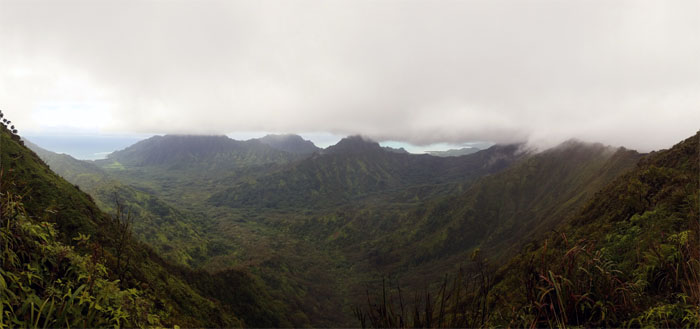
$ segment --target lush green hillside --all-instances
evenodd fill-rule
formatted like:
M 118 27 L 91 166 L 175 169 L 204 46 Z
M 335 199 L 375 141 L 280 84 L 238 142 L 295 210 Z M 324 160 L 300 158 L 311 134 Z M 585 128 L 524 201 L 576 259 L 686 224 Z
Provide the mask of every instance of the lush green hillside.
M 105 171 L 90 161 L 82 161 L 65 154 L 58 154 L 51 152 L 29 142 L 25 141 L 26 145 L 39 156 L 53 171 L 91 195 L 100 209 L 108 213 L 114 213 L 117 202 L 121 203 L 133 218 L 133 230 L 137 237 L 148 244 L 157 251 L 159 255 L 171 261 L 181 264 L 193 265 L 211 256 L 209 248 L 211 242 L 205 234 L 206 224 L 202 217 L 176 208 L 163 201 L 149 192 L 137 189 L 113 178 Z
M 1 194 L 0 215 L 0 241 L 3 246 L 0 263 L 0 327 L 59 327 L 154 326 L 161 325 L 161 317 L 166 314 L 155 307 L 156 300 L 145 293 L 140 287 L 128 289 L 111 277 L 104 257 L 79 251 L 74 247 L 61 242 L 54 226 L 47 222 L 34 220 L 24 206 L 20 197 L 7 190 Z M 79 236 L 75 238 L 78 247 L 97 247 L 96 243 L 91 245 L 89 236 Z
M 125 324 L 139 325 L 148 321 L 165 325 L 230 327 L 245 324 L 256 326 L 276 326 L 285 324 L 277 315 L 285 313 L 276 310 L 280 306 L 271 301 L 258 282 L 245 272 L 225 272 L 210 274 L 172 265 L 160 258 L 149 248 L 131 237 L 124 218 L 108 216 L 99 209 L 88 195 L 55 174 L 32 152 L 22 145 L 21 141 L 4 128 L 0 128 L 1 179 L 3 233 L 1 237 L 4 252 L 2 269 L 3 317 L 1 321 L 11 326 L 22 325 L 12 320 L 62 325 L 66 318 L 69 324 L 76 320 L 58 307 L 74 307 L 69 311 L 92 315 L 84 325 L 97 325 L 113 323 L 119 319 Z M 142 307 L 150 316 L 135 312 L 124 315 L 129 307 Z M 133 301 L 118 312 L 124 298 Z M 228 296 L 217 300 L 216 296 Z
M 182 185 L 178 185 L 178 181 L 157 180 L 158 175 L 149 175 L 153 170 L 159 173 L 164 171 L 154 167 L 122 170 L 108 169 L 97 172 L 91 162 L 77 160 L 65 155 L 59 155 L 41 149 L 40 154 L 46 158 L 50 165 L 57 165 L 68 180 L 76 179 L 81 181 L 103 210 L 113 211 L 113 193 L 117 192 L 122 202 L 129 206 L 136 217 L 134 232 L 136 237 L 152 246 L 165 257 L 195 267 L 202 267 L 215 274 L 214 279 L 226 275 L 240 276 L 240 272 L 231 268 L 243 269 L 252 274 L 247 276 L 257 290 L 262 283 L 257 277 L 264 277 L 266 282 L 274 285 L 265 288 L 265 293 L 255 292 L 264 296 L 269 292 L 276 304 L 269 309 L 287 309 L 279 314 L 295 326 L 308 326 L 311 317 L 316 325 L 327 326 L 339 323 L 348 323 L 349 316 L 332 311 L 337 308 L 337 302 L 329 302 L 327 298 L 321 297 L 323 291 L 328 291 L 332 278 L 323 273 L 316 272 L 313 276 L 327 278 L 314 287 L 309 287 L 310 277 L 293 274 L 284 267 L 295 267 L 304 264 L 313 264 L 315 272 L 332 264 L 323 256 L 289 260 L 291 252 L 278 246 L 294 244 L 290 238 L 278 235 L 268 227 L 254 222 L 243 222 L 242 218 L 209 210 L 202 214 L 183 210 L 179 207 L 184 204 L 197 207 L 186 201 L 183 190 L 191 187 L 190 181 L 195 183 L 195 188 L 205 185 L 209 181 L 198 181 L 199 177 L 181 176 Z M 155 197 L 151 191 L 144 190 L 142 185 L 135 187 L 122 182 L 119 175 L 135 173 L 145 173 L 149 179 L 135 179 L 136 183 L 156 184 L 161 181 L 170 182 L 169 187 L 180 202 L 174 206 Z M 212 278 L 192 281 L 192 285 L 206 284 L 212 294 L 226 300 L 230 298 L 228 289 L 217 288 L 217 284 L 207 284 Z M 218 221 L 230 219 L 236 224 L 222 227 Z M 80 172 L 86 166 L 93 170 L 87 172 Z M 271 315 L 270 319 L 275 319 L 278 315 Z M 51 162 L 58 157 L 60 162 Z
M 369 163 L 366 169 L 339 173 L 323 180 L 328 190 L 340 191 L 345 188 L 338 182 L 365 181 L 365 177 L 386 171 L 404 181 L 389 190 L 374 190 L 371 184 L 361 185 L 353 192 L 368 200 L 377 200 L 377 206 L 384 200 L 389 203 L 404 202 L 413 205 L 437 195 L 443 195 L 463 188 L 479 176 L 502 169 L 526 153 L 519 153 L 519 146 L 496 147 L 488 152 L 466 158 L 441 159 L 425 155 L 421 156 L 389 152 L 372 142 L 360 141 L 359 145 L 348 145 L 348 149 L 341 151 L 337 148 L 329 154 L 318 155 L 286 164 L 256 165 L 224 171 L 207 171 L 206 168 L 181 170 L 158 166 L 130 167 L 101 166 L 108 174 L 123 183 L 158 197 L 186 212 L 201 214 L 206 221 L 206 238 L 211 242 L 204 260 L 193 264 L 214 271 L 235 267 L 248 268 L 267 283 L 274 298 L 285 301 L 300 322 L 309 321 L 316 326 L 352 326 L 347 291 L 351 285 L 345 280 L 355 275 L 343 269 L 345 258 L 336 247 L 320 245 L 298 229 L 297 223 L 305 222 L 311 205 L 304 201 L 294 204 L 298 197 L 293 193 L 279 196 L 296 198 L 286 203 L 287 207 L 271 208 L 252 205 L 241 209 L 228 206 L 214 207 L 204 202 L 208 196 L 220 193 L 233 185 L 258 179 L 266 180 L 271 176 L 296 167 L 310 167 L 305 171 L 315 176 L 319 168 L 329 171 L 346 164 L 351 167 L 361 162 Z M 351 207 L 342 203 L 324 209 L 330 211 Z M 334 200 L 332 194 L 325 194 L 319 201 Z M 366 148 L 370 150 L 363 155 L 352 150 Z M 403 212 L 402 207 L 389 206 L 385 208 Z M 275 197 L 274 191 L 267 194 Z
M 495 272 L 493 266 L 477 250 L 471 255 L 472 263 L 435 289 L 435 294 L 423 293 L 420 300 L 402 298 L 390 289 L 385 289 L 365 306 L 357 309 L 356 313 L 363 326 L 386 327 L 430 326 L 435 327 L 620 327 L 695 328 L 700 326 L 700 149 L 700 133 L 667 150 L 650 154 L 641 159 L 633 169 L 612 179 L 570 215 L 558 214 L 560 221 L 552 224 L 548 232 L 535 238 Z
M 123 150 L 111 153 L 106 160 L 96 161 L 102 166 L 121 168 L 122 167 L 135 167 L 154 166 L 168 169 L 195 170 L 211 170 L 230 169 L 269 163 L 286 162 L 299 157 L 294 154 L 278 150 L 258 140 L 240 141 L 234 140 L 224 136 L 202 136 L 167 135 L 163 136 L 155 136 L 137 143 Z
M 381 292 L 381 277 L 399 279 L 405 296 L 428 290 L 433 309 L 421 309 L 419 325 L 442 326 L 606 326 L 643 325 L 696 326 L 698 256 L 691 251 L 697 242 L 698 192 L 698 135 L 666 151 L 643 155 L 621 148 L 571 141 L 539 153 L 524 152 L 522 145 L 496 146 L 470 155 L 444 158 L 393 152 L 361 137 L 351 137 L 312 155 L 296 155 L 263 145 L 272 154 L 286 154 L 280 158 L 255 155 L 231 167 L 210 164 L 226 153 L 216 145 L 230 143 L 224 138 L 189 139 L 181 136 L 168 142 L 174 157 L 149 155 L 149 148 L 96 163 L 75 160 L 65 155 L 41 154 L 51 166 L 90 193 L 102 209 L 108 210 L 115 190 L 143 221 L 133 227 L 137 237 L 168 257 L 198 268 L 178 267 L 157 261 L 194 294 L 211 300 L 215 308 L 226 309 L 246 323 L 258 326 L 355 326 L 351 307 L 367 302 L 366 290 Z M 411 323 L 404 313 L 404 324 L 383 320 L 393 299 L 361 310 L 365 325 L 404 326 Z M 454 283 L 466 282 L 459 294 L 440 283 L 444 275 L 461 267 L 465 268 Z M 80 222 L 56 230 L 97 232 L 95 224 Z M 175 318 L 198 323 L 202 310 L 181 310 Z M 193 145 L 213 152 L 193 153 L 187 150 Z M 119 157 L 149 160 L 141 162 L 115 161 Z M 427 322 L 426 312 L 431 312 L 439 322 Z M 76 188 L 56 177 L 69 190 Z M 86 194 L 76 192 L 93 206 Z M 28 210 L 47 206 L 33 204 Z M 72 244 L 70 237 L 60 243 Z
M 366 298 L 364 291 L 368 284 L 373 285 L 380 276 L 401 277 L 407 291 L 414 291 L 427 282 L 438 282 L 442 274 L 464 263 L 475 248 L 482 248 L 489 257 L 505 258 L 530 239 L 542 235 L 572 214 L 608 182 L 633 167 L 642 155 L 632 151 L 576 142 L 570 142 L 551 150 L 532 155 L 524 155 L 514 163 L 498 172 L 484 176 L 471 183 L 458 184 L 445 182 L 440 193 L 435 193 L 437 187 L 428 184 L 375 192 L 364 198 L 355 198 L 310 212 L 308 208 L 281 207 L 273 208 L 256 207 L 221 210 L 229 212 L 255 208 L 264 223 L 283 232 L 279 238 L 301 240 L 323 252 L 306 251 L 304 259 L 322 259 L 323 254 L 329 255 L 335 262 L 334 270 L 323 270 L 343 279 L 339 282 L 331 280 L 326 284 L 343 293 L 344 312 L 351 313 L 350 305 Z M 355 161 L 369 154 L 385 156 L 382 150 L 368 146 L 361 152 L 355 146 L 350 154 L 321 155 L 301 162 L 336 160 Z M 484 168 L 494 157 L 485 151 L 471 156 L 473 167 Z M 259 198 L 278 195 L 279 190 L 264 192 Z M 342 184 L 342 180 L 326 180 L 327 185 Z M 221 219 L 219 226 L 228 228 L 232 223 Z M 453 163 L 461 163 L 471 157 L 454 158 Z M 354 173 L 339 173 L 336 177 L 353 177 Z M 433 174 L 433 181 L 440 182 L 441 175 Z M 299 263 L 284 264 L 292 269 Z M 318 167 L 310 167 L 309 172 L 319 171 Z M 417 158 L 431 160 L 435 157 L 425 156 Z M 328 164 L 322 168 L 343 167 Z M 450 173 L 446 165 L 441 174 Z M 368 172 L 375 173 L 377 169 L 369 167 Z M 428 166 L 436 162 L 425 162 Z M 306 263 L 306 271 L 311 271 Z
M 501 271 L 501 280 L 496 287 L 496 292 L 510 297 L 509 305 L 522 312 L 501 314 L 497 321 L 518 321 L 522 324 L 550 325 L 557 324 L 592 326 L 700 327 L 700 209 L 700 132 L 668 150 L 653 153 L 641 160 L 634 170 L 616 179 L 601 190 L 570 220 L 557 227 L 557 232 L 530 245 Z
M 155 196 L 171 205 L 178 205 L 177 209 L 202 214 L 206 213 L 205 202 L 213 193 L 219 192 L 233 185 L 242 178 L 257 177 L 309 156 L 308 154 L 292 153 L 279 150 L 265 144 L 259 140 L 237 141 L 224 136 L 195 136 L 168 135 L 153 137 L 135 144 L 125 149 L 109 155 L 107 159 L 93 162 L 120 183 Z
M 528 240 L 544 234 L 566 219 L 591 198 L 597 190 L 619 175 L 632 168 L 642 155 L 632 151 L 570 141 L 554 149 L 527 157 L 500 172 L 483 177 L 462 191 L 448 196 L 438 195 L 423 201 L 411 203 L 369 199 L 324 213 L 307 217 L 291 227 L 292 231 L 328 248 L 340 250 L 357 275 L 372 273 L 377 277 L 383 275 L 400 276 L 405 283 L 418 286 L 438 279 L 443 271 L 450 271 L 463 263 L 474 249 L 479 248 L 490 258 L 503 258 L 514 253 Z M 362 289 L 361 283 L 352 290 Z M 365 282 L 372 279 L 364 275 Z
M 491 255 L 508 253 L 520 243 L 549 230 L 565 219 L 604 185 L 633 166 L 641 156 L 637 152 L 572 141 L 535 155 L 500 173 L 482 179 L 465 193 L 457 197 L 448 199 L 424 210 L 419 210 L 423 217 L 428 219 L 425 227 L 417 229 L 415 242 L 425 241 L 425 236 L 420 232 L 429 232 L 434 245 L 416 256 L 420 258 L 431 259 L 470 249 L 478 245 Z
M 422 186 L 427 190 L 442 188 L 446 185 L 471 181 L 481 176 L 501 170 L 525 155 L 518 145 L 496 146 L 478 153 L 463 157 L 449 158 L 440 158 L 427 155 L 414 155 L 386 151 L 375 142 L 365 140 L 357 136 L 343 139 L 337 144 L 316 155 L 290 165 L 267 175 L 241 180 L 232 187 L 212 195 L 208 201 L 215 206 L 270 208 L 280 209 L 289 208 L 315 209 L 339 206 L 353 200 L 385 194 L 400 195 L 409 187 Z

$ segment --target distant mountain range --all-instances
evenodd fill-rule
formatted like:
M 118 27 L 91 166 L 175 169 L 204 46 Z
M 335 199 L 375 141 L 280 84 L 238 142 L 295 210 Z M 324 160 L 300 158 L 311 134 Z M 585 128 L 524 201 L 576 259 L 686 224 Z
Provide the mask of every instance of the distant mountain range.
M 322 153 L 291 164 L 279 170 L 252 180 L 244 180 L 223 191 L 213 194 L 209 200 L 214 205 L 234 207 L 249 206 L 274 208 L 289 207 L 315 208 L 336 205 L 356 199 L 393 191 L 400 191 L 411 186 L 429 185 L 439 189 L 441 184 L 463 183 L 484 175 L 501 170 L 527 153 L 520 152 L 520 145 L 496 146 L 479 154 L 463 158 L 441 158 L 388 151 L 377 143 L 358 136 L 352 136 L 343 139 L 336 144 L 325 149 Z
M 270 134 L 258 139 L 257 140 L 278 150 L 290 153 L 301 154 L 311 154 L 315 152 L 319 152 L 321 149 L 316 146 L 313 142 L 303 139 L 301 136 L 292 134 L 278 135 Z
M 231 269 L 213 274 L 174 264 L 164 260 L 149 246 L 131 236 L 128 226 L 130 214 L 109 215 L 98 208 L 92 197 L 57 175 L 19 139 L 2 126 L 0 130 L 0 163 L 2 167 L 0 218 L 2 225 L 0 240 L 3 246 L 0 292 L 4 311 L 0 324 L 13 319 L 12 326 L 40 322 L 49 327 L 85 326 L 98 327 L 106 325 L 125 326 L 152 325 L 198 327 L 282 326 L 291 325 L 277 316 L 283 313 L 247 271 Z M 95 171 L 81 161 L 72 161 L 68 156 L 39 152 L 52 158 L 65 169 L 87 168 L 91 172 Z M 35 316 L 25 315 L 26 307 L 34 308 Z
M 122 150 L 114 152 L 104 160 L 98 160 L 97 163 L 104 164 L 116 162 L 120 165 L 132 167 L 154 166 L 172 169 L 228 169 L 252 165 L 256 165 L 273 162 L 282 162 L 291 160 L 296 155 L 279 150 L 268 145 L 259 140 L 237 141 L 224 136 L 202 136 L 166 135 L 164 136 L 155 136 L 139 142 Z
M 96 204 L 102 209 L 112 213 L 115 209 L 115 202 L 119 201 L 129 208 L 133 215 L 140 219 L 133 224 L 134 233 L 143 241 L 149 243 L 161 256 L 179 264 L 193 265 L 196 261 L 193 257 L 194 249 L 187 250 L 186 247 L 196 245 L 198 250 L 206 250 L 208 242 L 203 233 L 204 226 L 200 219 L 193 215 L 171 206 L 152 194 L 119 181 L 91 161 L 82 161 L 65 154 L 57 154 L 46 150 L 26 140 L 25 145 L 37 154 L 56 173 L 93 197 Z
M 282 326 L 351 327 L 359 324 L 351 315 L 368 301 L 367 291 L 382 293 L 381 277 L 400 278 L 403 293 L 414 297 L 424 292 L 438 297 L 445 274 L 462 268 L 474 278 L 489 278 L 478 289 L 460 292 L 464 305 L 480 305 L 453 319 L 480 319 L 483 326 L 545 327 L 550 326 L 652 326 L 691 327 L 700 322 L 700 293 L 697 287 L 700 260 L 694 250 L 700 230 L 697 220 L 700 133 L 667 150 L 644 155 L 631 150 L 572 140 L 542 152 L 531 152 L 521 144 L 498 145 L 482 150 L 466 149 L 419 155 L 385 147 L 362 136 L 350 136 L 323 150 L 296 135 L 273 135 L 241 142 L 222 136 L 154 136 L 97 161 L 81 161 L 26 143 L 52 170 L 3 130 L 2 135 L 3 193 L 26 193 L 22 200 L 34 218 L 51 218 L 69 245 L 78 233 L 96 236 L 98 242 L 110 246 L 118 238 L 104 229 L 115 193 L 137 216 L 132 228 L 137 239 L 129 251 L 141 255 L 122 288 L 146 288 L 155 305 L 168 305 L 170 313 L 161 313 L 162 324 L 180 323 L 192 326 Z M 365 307 L 378 307 L 378 318 L 391 297 Z M 108 273 L 119 273 L 119 266 L 108 263 Z
M 427 151 L 426 153 L 433 156 L 445 157 L 454 156 L 459 156 L 468 155 L 480 151 L 480 149 L 475 147 L 467 147 L 463 148 L 457 149 L 452 149 L 444 151 Z

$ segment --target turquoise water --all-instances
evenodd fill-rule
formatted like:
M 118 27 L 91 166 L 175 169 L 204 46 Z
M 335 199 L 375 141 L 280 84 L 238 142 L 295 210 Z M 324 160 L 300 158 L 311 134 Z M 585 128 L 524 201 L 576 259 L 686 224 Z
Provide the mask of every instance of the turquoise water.
M 93 160 L 102 159 L 112 152 L 123 149 L 141 140 L 148 139 L 152 135 L 60 135 L 56 134 L 36 135 L 23 135 L 24 138 L 37 145 L 52 152 L 69 154 L 75 158 L 83 160 Z M 423 153 L 427 151 L 441 151 L 469 146 L 484 149 L 494 144 L 486 142 L 476 142 L 457 144 L 440 143 L 422 146 L 416 146 L 408 143 L 388 141 L 379 143 L 383 146 L 388 146 L 396 148 L 403 148 L 412 153 Z M 302 134 L 304 138 L 311 139 L 317 146 L 324 147 L 335 144 L 341 137 L 330 134 Z M 265 134 L 227 134 L 232 138 L 239 140 L 244 140 L 255 137 L 261 137 Z
M 75 158 L 83 160 L 93 160 L 102 159 L 114 151 L 123 149 L 148 137 L 136 136 L 116 136 L 94 135 L 66 136 L 54 135 L 30 135 L 22 137 L 43 148 L 56 153 L 64 153 L 72 156 Z

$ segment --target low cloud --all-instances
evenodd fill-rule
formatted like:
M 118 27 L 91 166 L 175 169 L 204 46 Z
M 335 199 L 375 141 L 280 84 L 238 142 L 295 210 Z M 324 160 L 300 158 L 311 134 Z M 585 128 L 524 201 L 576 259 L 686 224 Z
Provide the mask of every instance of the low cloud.
M 527 140 L 537 145 L 548 146 L 573 138 L 647 150 L 667 147 L 700 129 L 700 3 L 696 1 L 242 1 L 138 2 L 126 1 L 45 2 L 0 0 L 0 108 L 22 128 L 41 132 L 52 122 L 77 129 L 93 128 L 105 131 L 163 133 L 227 133 L 239 131 L 304 132 L 324 131 L 335 134 L 362 134 L 378 140 L 404 141 L 418 145 L 475 141 L 511 142 Z M 65 117 L 51 121 L 51 110 Z

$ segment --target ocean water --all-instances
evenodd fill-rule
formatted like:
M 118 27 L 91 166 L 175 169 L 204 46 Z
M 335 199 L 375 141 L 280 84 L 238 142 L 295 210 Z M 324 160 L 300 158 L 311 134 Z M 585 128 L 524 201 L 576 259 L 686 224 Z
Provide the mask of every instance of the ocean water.
M 83 160 L 91 160 L 104 159 L 112 152 L 123 149 L 139 141 L 149 138 L 153 134 L 127 135 L 104 135 L 98 134 L 64 135 L 52 133 L 53 134 L 35 134 L 23 135 L 23 138 L 43 148 L 53 152 L 69 154 L 75 158 Z M 442 151 L 450 149 L 456 149 L 468 146 L 483 149 L 490 147 L 494 143 L 484 142 L 474 142 L 458 144 L 451 144 L 443 143 L 418 146 L 402 142 L 387 141 L 380 144 L 384 146 L 388 146 L 396 148 L 405 148 L 408 152 L 421 154 L 430 151 Z M 312 140 L 316 145 L 324 148 L 337 142 L 342 137 L 338 135 L 324 134 L 302 134 L 304 138 Z M 229 137 L 239 140 L 245 140 L 251 138 L 264 136 L 264 134 L 241 134 L 228 134 Z
M 120 136 L 98 135 L 81 135 L 77 136 L 63 135 L 28 135 L 23 138 L 47 150 L 58 153 L 64 153 L 72 156 L 77 159 L 86 160 L 91 160 L 104 159 L 109 154 L 115 151 L 123 149 L 149 136 Z

